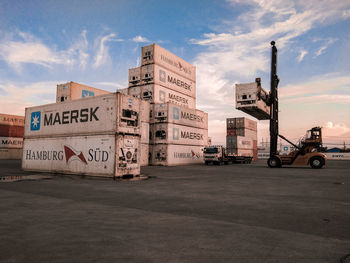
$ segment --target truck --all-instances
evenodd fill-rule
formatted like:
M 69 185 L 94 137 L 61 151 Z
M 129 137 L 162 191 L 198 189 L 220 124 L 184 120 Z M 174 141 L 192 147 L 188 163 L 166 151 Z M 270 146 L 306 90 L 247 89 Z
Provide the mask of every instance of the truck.
M 226 148 L 224 146 L 220 145 L 214 145 L 210 146 L 204 147 L 204 152 L 203 156 L 205 164 L 208 165 L 212 163 L 213 164 L 222 165 L 220 164 L 239 163 L 251 163 L 253 157 L 251 156 L 242 156 L 228 153 Z

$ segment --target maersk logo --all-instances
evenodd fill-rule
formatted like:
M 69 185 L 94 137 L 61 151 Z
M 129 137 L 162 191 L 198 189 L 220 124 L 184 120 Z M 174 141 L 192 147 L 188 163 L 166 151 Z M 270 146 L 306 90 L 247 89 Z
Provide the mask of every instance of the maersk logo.
M 39 111 L 35 112 L 32 112 L 31 115 L 30 130 L 36 131 L 34 130 L 40 130 L 41 118 L 41 112 Z
M 174 107 L 173 110 L 173 119 L 175 120 L 179 120 L 180 118 L 180 112 L 179 108 Z
M 82 98 L 93 97 L 95 96 L 94 92 L 87 90 L 82 90 Z
M 160 69 L 159 72 L 159 80 L 165 83 L 166 81 L 166 72 Z
M 175 140 L 179 140 L 179 129 L 177 128 L 173 128 L 173 139 Z
M 159 99 L 161 102 L 165 102 L 166 93 L 163 91 L 159 91 Z

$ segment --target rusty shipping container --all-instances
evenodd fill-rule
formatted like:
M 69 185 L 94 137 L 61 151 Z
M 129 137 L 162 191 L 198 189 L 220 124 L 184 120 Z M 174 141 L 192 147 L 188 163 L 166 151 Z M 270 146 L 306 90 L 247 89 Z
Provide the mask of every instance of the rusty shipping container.
M 186 126 L 170 123 L 159 123 L 157 124 L 152 124 L 151 131 L 151 143 L 158 144 L 174 144 L 187 145 L 191 145 L 206 146 L 208 139 L 208 129 L 202 129 Z
M 24 126 L 24 116 L 12 115 L 8 114 L 4 114 L 0 113 L 0 125 L 4 125 L 19 126 Z
M 0 148 L 14 148 L 21 149 L 23 146 L 23 138 L 19 137 L 0 137 Z
M 160 85 L 175 91 L 186 95 L 195 98 L 196 96 L 196 83 L 169 70 L 156 64 L 146 65 L 141 67 L 141 85 L 155 84 Z
M 131 87 L 141 85 L 141 67 L 137 67 L 135 68 L 130 68 L 128 71 L 128 78 L 129 82 L 128 86 Z
M 169 102 L 177 105 L 187 107 L 193 109 L 197 108 L 196 107 L 196 99 L 177 92 L 161 86 L 159 85 L 152 84 L 148 85 L 140 86 L 141 90 L 141 99 L 152 102 L 153 103 L 165 103 Z
M 36 137 L 71 136 L 76 135 L 83 135 L 119 133 L 140 134 L 140 123 L 139 119 L 140 103 L 139 99 L 128 96 L 118 93 L 103 95 L 86 99 L 74 100 L 61 103 L 48 104 L 46 105 L 26 108 L 25 134 L 25 138 Z
M 108 91 L 95 88 L 82 84 L 74 82 L 70 82 L 66 83 L 57 85 L 56 100 L 57 103 L 67 101 L 74 100 L 102 95 L 112 93 Z
M 229 136 L 242 136 L 250 138 L 256 138 L 257 136 L 257 131 L 252 130 L 244 128 L 238 128 L 234 129 L 227 129 L 226 133 L 228 137 Z
M 270 108 L 263 99 L 268 97 L 268 93 L 256 82 L 252 83 L 242 84 L 236 84 L 236 108 L 260 120 L 268 120 L 270 117 Z
M 194 82 L 196 81 L 196 67 L 163 48 L 156 44 L 146 46 L 142 47 L 142 53 L 141 57 L 142 59 L 141 64 L 142 66 L 150 64 L 156 64 L 163 67 L 168 69 Z
M 21 139 L 24 135 L 24 126 L 10 125 L 6 125 L 0 124 L 0 136 L 3 137 L 21 137 Z
M 152 165 L 174 166 L 179 165 L 194 164 L 199 163 L 203 163 L 203 146 L 182 145 L 168 144 L 160 144 L 156 145 L 153 145 L 151 155 L 152 160 L 151 161 Z
M 34 171 L 57 172 L 71 174 L 77 174 L 94 176 L 113 177 L 117 177 L 129 174 L 136 175 L 140 174 L 140 137 L 138 136 L 116 134 L 112 135 L 82 136 L 47 138 L 40 138 L 24 139 L 22 165 L 22 169 L 28 171 Z
M 164 103 L 162 104 L 154 104 L 153 109 L 153 117 L 151 121 L 153 123 L 172 123 L 198 128 L 204 129 L 208 129 L 208 114 L 202 111 L 195 109 L 191 109 L 186 107 L 182 107 L 171 103 Z

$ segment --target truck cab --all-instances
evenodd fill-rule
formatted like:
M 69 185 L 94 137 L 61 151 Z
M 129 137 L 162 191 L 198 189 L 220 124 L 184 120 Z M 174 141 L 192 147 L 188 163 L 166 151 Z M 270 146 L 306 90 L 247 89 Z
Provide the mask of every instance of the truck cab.
M 219 145 L 211 145 L 213 146 L 208 146 L 204 148 L 204 158 L 205 164 L 213 163 L 220 164 L 224 161 L 225 153 L 225 149 L 223 146 Z

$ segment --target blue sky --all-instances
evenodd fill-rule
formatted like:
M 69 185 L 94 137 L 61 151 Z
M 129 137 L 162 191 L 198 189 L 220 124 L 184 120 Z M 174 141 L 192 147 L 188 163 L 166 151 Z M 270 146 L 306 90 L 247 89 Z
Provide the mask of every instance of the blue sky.
M 79 82 L 92 86 L 113 91 L 127 86 L 128 68 L 138 66 L 141 46 L 155 42 L 193 64 L 197 67 L 197 107 L 209 113 L 209 132 L 215 143 L 225 143 L 225 118 L 230 117 L 248 116 L 234 109 L 234 83 L 254 82 L 255 77 L 261 77 L 264 89 L 269 89 L 270 54 L 270 41 L 275 39 L 278 49 L 278 74 L 280 78 L 280 132 L 295 141 L 304 134 L 306 130 L 316 125 L 324 127 L 325 141 L 331 143 L 350 142 L 350 1 L 315 1 L 264 0 L 193 1 L 31 1 L 1 0 L 0 5 L 0 112 L 24 115 L 24 107 L 55 102 L 56 84 L 71 81 Z M 268 137 L 268 121 L 260 121 L 259 126 L 259 139 Z

